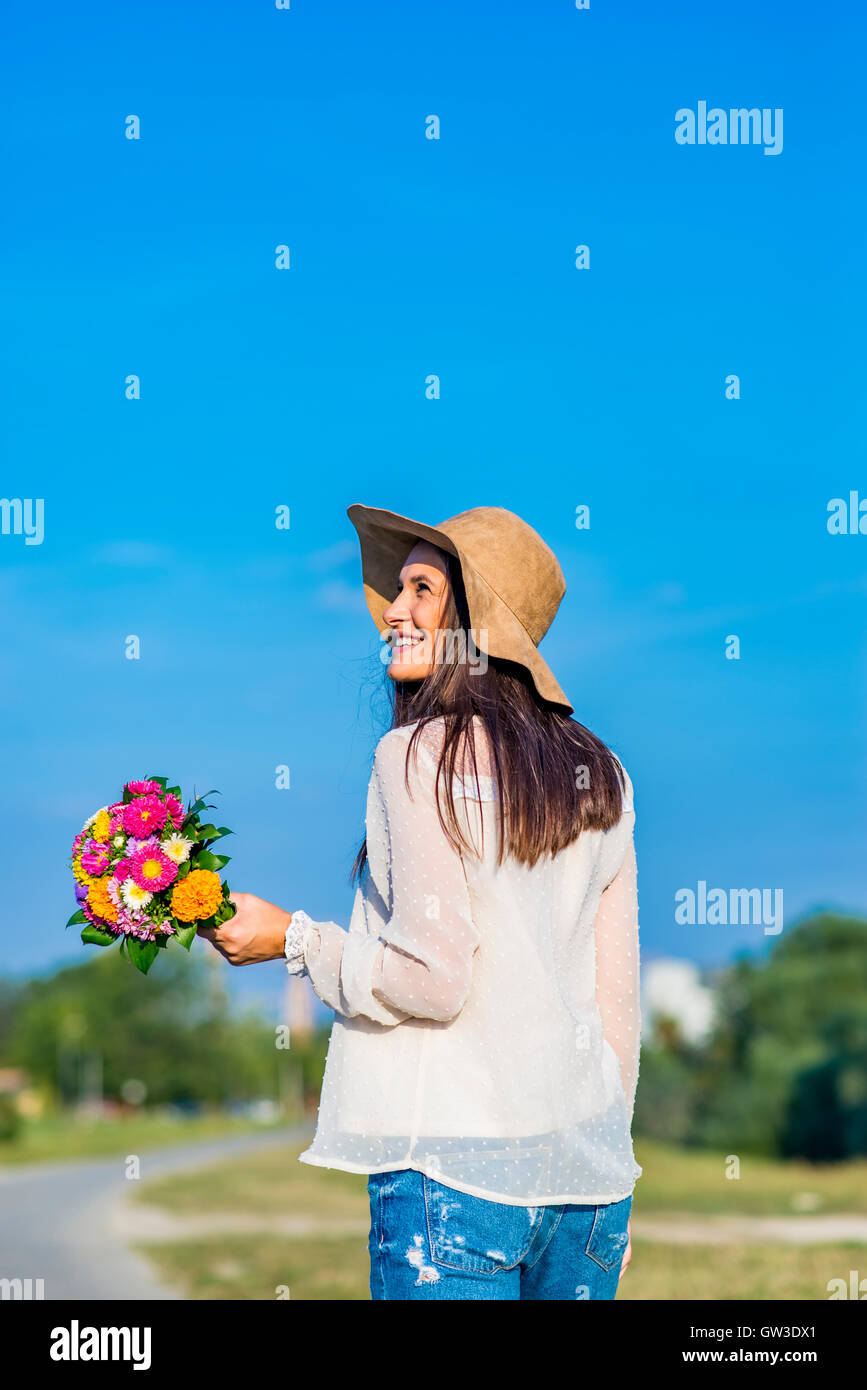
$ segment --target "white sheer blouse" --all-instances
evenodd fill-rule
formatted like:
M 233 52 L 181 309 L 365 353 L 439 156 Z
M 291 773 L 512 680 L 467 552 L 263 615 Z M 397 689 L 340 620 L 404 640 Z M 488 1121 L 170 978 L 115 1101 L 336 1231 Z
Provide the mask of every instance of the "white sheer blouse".
M 406 749 L 415 724 L 389 731 L 377 745 L 367 796 L 367 861 L 357 888 L 349 930 L 299 914 L 297 952 L 317 994 L 336 1014 L 329 1045 L 315 1137 L 299 1158 L 305 1163 L 367 1173 L 412 1167 L 457 1190 L 513 1205 L 614 1202 L 630 1194 L 642 1170 L 634 1160 L 630 1130 L 638 1072 L 640 1029 L 637 894 L 632 787 L 627 775 L 622 819 L 607 832 L 584 832 L 571 846 L 529 868 L 510 858 L 496 866 L 498 802 L 489 769 L 479 779 L 456 777 L 452 795 L 480 854 L 456 853 L 440 826 L 433 792 L 443 723 L 436 720 L 423 731 L 416 764 L 410 760 L 410 791 L 405 786 Z M 483 727 L 477 720 L 476 757 L 484 769 Z

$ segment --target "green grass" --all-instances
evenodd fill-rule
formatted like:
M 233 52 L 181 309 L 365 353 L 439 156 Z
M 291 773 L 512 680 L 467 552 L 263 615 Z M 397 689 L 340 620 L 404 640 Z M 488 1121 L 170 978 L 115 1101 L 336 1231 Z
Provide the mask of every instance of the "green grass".
M 349 1301 L 369 1299 L 369 1260 L 364 1237 L 307 1238 L 281 1239 L 272 1237 L 228 1235 L 222 1238 L 143 1245 L 137 1247 L 153 1262 L 159 1274 L 180 1288 L 187 1299 L 276 1300 L 278 1287 L 288 1287 L 290 1300 Z
M 726 1154 L 669 1147 L 652 1140 L 635 1140 L 636 1160 L 644 1170 L 635 1187 L 634 1207 L 648 1215 L 675 1211 L 698 1215 L 742 1215 L 765 1216 L 794 1215 L 803 1210 L 812 1213 L 867 1212 L 867 1161 L 861 1159 L 829 1166 L 740 1155 L 740 1177 L 726 1178 Z M 812 1199 L 806 1207 L 797 1202 L 806 1194 Z
M 28 1121 L 15 1141 L 0 1141 L 0 1166 L 123 1155 L 131 1151 L 142 1152 L 152 1148 L 192 1142 L 218 1136 L 263 1131 L 265 1125 L 219 1113 L 176 1119 L 147 1113 L 118 1119 L 79 1119 L 61 1114 Z
M 307 1144 L 296 1144 L 241 1156 L 230 1163 L 215 1164 L 202 1171 L 198 1182 L 194 1174 L 179 1182 L 176 1177 L 168 1177 L 140 1185 L 133 1195 L 133 1200 L 162 1209 L 177 1216 L 196 1216 L 225 1213 L 244 1213 L 254 1218 L 270 1217 L 276 1213 L 336 1220 L 364 1218 L 368 1210 L 366 1188 L 367 1176 L 334 1169 L 328 1170 L 296 1161 Z
M 676 1300 L 747 1301 L 784 1300 L 808 1301 L 829 1300 L 828 1280 L 842 1278 L 848 1283 L 850 1270 L 864 1267 L 865 1246 L 836 1243 L 809 1245 L 774 1244 L 767 1242 L 753 1244 L 711 1245 L 668 1244 L 634 1238 L 631 1262 L 619 1285 L 618 1300 Z
M 230 1164 L 213 1165 L 183 1179 L 167 1177 L 138 1188 L 133 1199 L 181 1218 L 215 1218 L 214 1235 L 139 1245 L 161 1274 L 192 1299 L 276 1299 L 278 1286 L 288 1286 L 290 1300 L 368 1300 L 369 1263 L 363 1230 L 369 1218 L 365 1176 L 298 1163 L 297 1156 L 305 1144 L 241 1156 Z M 721 1245 L 655 1242 L 635 1236 L 631 1266 L 621 1282 L 618 1297 L 628 1300 L 827 1300 L 828 1282 L 864 1265 L 864 1246 L 831 1242 L 819 1245 L 761 1243 Z M 635 1146 L 645 1174 L 636 1186 L 635 1213 L 702 1215 L 793 1215 L 792 1199 L 804 1191 L 819 1195 L 823 1212 L 864 1211 L 864 1163 L 827 1168 L 744 1159 L 739 1181 L 722 1178 L 723 1161 L 718 1155 L 695 1153 L 646 1143 Z M 218 1231 L 221 1214 L 263 1223 L 270 1217 L 302 1217 L 314 1223 L 314 1230 L 299 1236 Z M 339 1225 L 354 1221 L 360 1233 L 348 1236 Z

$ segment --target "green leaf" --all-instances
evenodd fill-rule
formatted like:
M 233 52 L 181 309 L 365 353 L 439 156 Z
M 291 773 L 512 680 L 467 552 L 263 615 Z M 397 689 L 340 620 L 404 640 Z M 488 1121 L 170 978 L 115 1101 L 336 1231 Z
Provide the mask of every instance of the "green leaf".
M 185 878 L 190 871 L 191 866 L 189 859 L 178 866 L 178 872 L 176 881 L 179 881 Z
M 90 922 L 81 933 L 82 942 L 86 944 L 94 944 L 100 946 L 107 946 L 112 944 L 118 939 L 115 935 L 106 930 L 97 927 Z
M 207 850 L 202 850 L 195 857 L 193 861 L 194 867 L 198 869 L 210 870 L 215 872 L 223 868 L 230 860 L 230 856 L 216 855 Z
M 202 843 L 203 848 L 209 848 L 215 843 L 225 837 L 233 834 L 233 831 L 224 827 L 217 827 L 211 824 L 201 827 L 197 834 L 197 840 Z
M 78 909 L 71 916 L 66 925 L 67 928 L 73 925 L 85 924 L 88 920 L 82 909 Z
M 173 786 L 164 789 L 167 793 L 175 796 L 180 801 L 182 794 L 181 788 L 177 786 Z
M 140 971 L 146 974 L 157 955 L 159 949 L 156 942 L 143 941 L 133 937 L 127 937 L 127 949 L 128 957 L 133 965 Z
M 189 952 L 197 931 L 197 923 L 176 923 L 176 929 L 175 938 L 183 948 Z
M 221 925 L 229 920 L 235 915 L 237 910 L 235 904 L 224 899 L 214 915 L 215 921 L 217 925 Z
M 146 779 L 157 783 L 165 792 L 168 777 L 152 776 Z

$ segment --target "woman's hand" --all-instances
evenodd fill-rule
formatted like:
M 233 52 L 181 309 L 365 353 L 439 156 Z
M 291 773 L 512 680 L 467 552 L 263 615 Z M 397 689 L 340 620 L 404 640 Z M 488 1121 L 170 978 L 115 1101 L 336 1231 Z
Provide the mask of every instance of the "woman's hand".
M 631 1217 L 627 1224 L 628 1241 L 621 1267 L 618 1282 L 625 1272 L 631 1260 Z
M 275 905 L 249 893 L 232 893 L 229 900 L 236 906 L 236 915 L 218 927 L 198 927 L 197 934 L 205 938 L 233 965 L 237 966 L 284 958 L 285 933 L 291 919 L 291 914 Z

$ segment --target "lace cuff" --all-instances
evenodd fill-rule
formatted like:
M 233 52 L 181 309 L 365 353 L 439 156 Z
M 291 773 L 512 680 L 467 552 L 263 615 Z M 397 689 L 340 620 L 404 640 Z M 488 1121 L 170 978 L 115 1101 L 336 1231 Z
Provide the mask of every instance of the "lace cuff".
M 288 973 L 300 976 L 304 976 L 308 974 L 304 953 L 304 944 L 303 939 L 305 930 L 311 920 L 307 914 L 300 909 L 292 913 L 289 925 L 286 930 L 284 951 Z

